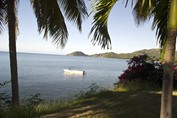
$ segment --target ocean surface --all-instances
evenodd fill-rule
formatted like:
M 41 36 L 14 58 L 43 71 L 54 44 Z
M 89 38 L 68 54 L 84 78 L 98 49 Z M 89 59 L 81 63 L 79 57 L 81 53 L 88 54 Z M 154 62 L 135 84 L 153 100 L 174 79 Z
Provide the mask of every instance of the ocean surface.
M 95 83 L 101 88 L 105 88 L 107 89 L 112 88 L 114 83 L 118 81 L 118 77 L 127 67 L 127 60 L 117 59 L 100 58 L 92 57 L 78 57 L 55 55 L 41 54 L 21 53 L 17 53 L 18 65 L 19 87 L 20 93 L 20 97 L 25 98 L 35 94 L 40 93 L 43 98 L 48 99 L 59 99 L 71 97 L 78 93 L 82 90 L 86 91 L 91 84 Z M 6 52 L 0 52 L 0 82 L 10 81 L 10 69 L 9 54 Z M 86 72 L 86 76 L 66 75 L 64 74 L 63 69 L 70 69 L 68 68 L 78 70 L 83 70 Z M 11 90 L 10 83 L 5 86 L 5 87 L 1 88 L 0 92 L 5 90 L 10 96 Z

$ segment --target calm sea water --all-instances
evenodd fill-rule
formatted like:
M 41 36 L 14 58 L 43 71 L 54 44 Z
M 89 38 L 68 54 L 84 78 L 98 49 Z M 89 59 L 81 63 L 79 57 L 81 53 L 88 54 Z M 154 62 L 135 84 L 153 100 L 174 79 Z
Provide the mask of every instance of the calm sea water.
M 118 76 L 127 68 L 127 64 L 126 60 L 116 59 L 101 58 L 89 57 L 76 57 L 66 56 L 54 55 L 40 54 L 18 53 L 18 66 L 19 82 L 20 94 L 21 98 L 28 97 L 37 93 L 40 93 L 44 98 L 49 99 L 58 99 L 72 96 L 77 93 L 81 90 L 87 90 L 92 83 L 96 83 L 99 87 L 104 88 L 109 88 L 113 87 L 113 84 L 118 80 Z M 0 82 L 9 81 L 10 79 L 10 72 L 9 57 L 8 53 L 0 52 Z M 64 75 L 63 70 L 68 68 L 81 70 L 85 70 L 86 74 L 84 77 L 80 76 L 71 76 Z M 10 82 L 6 87 L 0 90 L 7 91 L 10 95 L 11 88 L 10 90 Z

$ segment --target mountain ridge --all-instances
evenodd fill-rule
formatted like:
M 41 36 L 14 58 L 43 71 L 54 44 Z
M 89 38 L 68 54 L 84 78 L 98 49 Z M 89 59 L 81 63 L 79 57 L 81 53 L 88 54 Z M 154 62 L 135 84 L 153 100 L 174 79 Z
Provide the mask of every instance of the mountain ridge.
M 151 57 L 156 57 L 154 58 L 159 59 L 160 57 L 160 49 L 156 49 L 156 48 L 154 49 L 144 49 L 132 52 L 133 53 L 118 53 L 120 54 L 113 52 L 100 53 L 96 54 L 90 55 L 84 53 L 80 51 L 77 51 L 67 54 L 67 56 L 86 56 L 97 57 L 106 58 L 110 58 L 125 59 L 129 59 L 133 57 L 138 55 L 147 54 Z

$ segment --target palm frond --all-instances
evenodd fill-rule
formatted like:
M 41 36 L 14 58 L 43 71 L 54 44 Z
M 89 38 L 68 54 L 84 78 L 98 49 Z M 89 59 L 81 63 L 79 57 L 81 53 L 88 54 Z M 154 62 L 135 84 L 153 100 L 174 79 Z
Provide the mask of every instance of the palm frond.
M 135 6 L 134 7 L 133 11 L 135 20 L 139 26 L 140 23 L 146 22 L 144 21 L 148 20 L 153 17 L 153 19 L 152 30 L 156 29 L 157 41 L 159 41 L 161 47 L 163 46 L 166 41 L 167 35 L 167 23 L 168 13 L 169 1 L 167 0 L 159 0 L 161 1 L 153 0 L 138 0 Z M 150 3 L 148 2 L 151 1 Z
M 117 1 L 118 0 L 99 0 L 96 4 L 95 8 L 96 12 L 93 17 L 93 21 L 94 20 L 92 24 L 93 24 L 93 25 L 89 34 L 89 37 L 93 32 L 93 37 L 91 41 L 92 41 L 92 42 L 94 46 L 97 42 L 99 46 L 100 44 L 101 46 L 101 48 L 105 49 L 105 48 L 109 49 L 112 48 L 111 45 L 111 41 L 108 31 L 108 26 L 107 28 L 108 21 L 108 17 L 111 10 Z
M 88 16 L 87 10 L 84 0 L 58 0 L 58 4 L 59 2 L 62 9 L 63 7 L 63 10 L 67 19 L 70 21 L 72 21 L 72 22 L 77 24 L 77 28 L 81 31 L 82 29 L 81 25 L 83 20 L 85 17 L 86 16 Z
M 68 37 L 68 33 L 66 25 L 64 19 L 63 15 L 59 7 L 57 0 L 31 0 L 31 3 L 33 7 L 37 20 L 38 26 L 38 30 L 40 33 L 44 32 L 44 38 L 47 38 L 48 35 L 52 37 L 53 38 L 52 42 L 59 47 L 64 48 L 65 45 L 67 41 Z
M 97 5 L 96 4 L 101 0 L 92 0 L 91 5 L 90 3 L 91 11 L 89 14 L 89 16 L 96 11 L 96 7 Z
M 157 4 L 155 8 L 152 12 L 153 16 L 154 16 L 152 29 L 156 29 L 156 33 L 158 41 L 161 47 L 165 46 L 165 45 L 167 38 L 167 26 L 168 12 L 170 3 L 169 0 L 161 0 L 157 2 Z
M 152 30 L 156 30 L 157 42 L 159 42 L 161 49 L 161 58 L 163 58 L 165 51 L 164 51 L 166 46 L 167 34 L 167 26 L 168 12 L 170 3 L 169 0 L 142 0 L 138 0 L 134 8 L 133 13 L 134 11 L 134 16 L 137 23 L 137 24 L 141 24 L 139 23 L 144 22 L 148 19 L 153 18 Z M 149 1 L 151 1 L 152 2 L 148 4 Z
M 2 32 L 5 24 L 5 20 L 4 17 L 6 16 L 5 5 L 4 1 L 5 2 L 4 0 L 0 0 L 0 35 Z
M 3 22 L 4 26 L 7 25 L 8 25 L 8 21 L 11 19 L 8 19 L 8 13 L 7 15 L 8 7 L 8 0 L 0 0 L 3 1 L 4 10 L 3 17 Z M 16 33 L 18 34 L 19 33 L 18 22 L 18 15 L 17 17 L 18 13 L 18 5 L 20 0 L 14 0 L 15 4 L 15 6 L 14 11 L 16 16 L 15 17 L 15 25 Z
M 126 8 L 129 2 L 129 0 L 123 0 L 123 2 L 126 2 L 125 5 Z M 131 8 L 133 6 L 134 2 L 134 0 L 132 0 L 131 3 Z
M 169 0 L 160 0 L 157 4 L 155 8 L 152 13 L 154 15 L 153 26 L 153 27 L 151 28 L 156 29 L 157 41 L 159 42 L 161 49 L 161 57 L 163 63 L 164 59 L 163 61 L 164 58 L 166 45 L 167 37 L 167 29 L 168 31 L 167 27 L 168 13 L 170 4 Z
M 141 25 L 140 24 L 145 22 L 145 21 L 150 19 L 152 16 L 151 12 L 153 11 L 154 7 L 156 4 L 156 0 L 137 0 L 137 2 L 136 2 L 134 7 L 133 9 L 133 13 L 135 21 L 137 24 L 137 25 Z

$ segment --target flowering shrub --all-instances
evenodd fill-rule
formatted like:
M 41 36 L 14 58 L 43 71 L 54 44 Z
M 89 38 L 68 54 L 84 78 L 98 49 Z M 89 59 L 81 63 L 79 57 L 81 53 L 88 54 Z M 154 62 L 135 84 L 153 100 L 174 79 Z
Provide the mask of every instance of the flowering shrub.
M 156 84 L 161 86 L 162 84 L 163 68 L 163 64 L 160 63 L 155 61 L 148 56 L 149 55 L 144 54 L 144 55 L 135 56 L 131 59 L 128 62 L 128 68 L 118 77 L 119 81 L 118 83 L 124 83 L 134 81 L 145 82 L 149 82 L 153 84 Z M 175 66 L 174 69 L 174 86 L 177 86 L 177 69 Z

